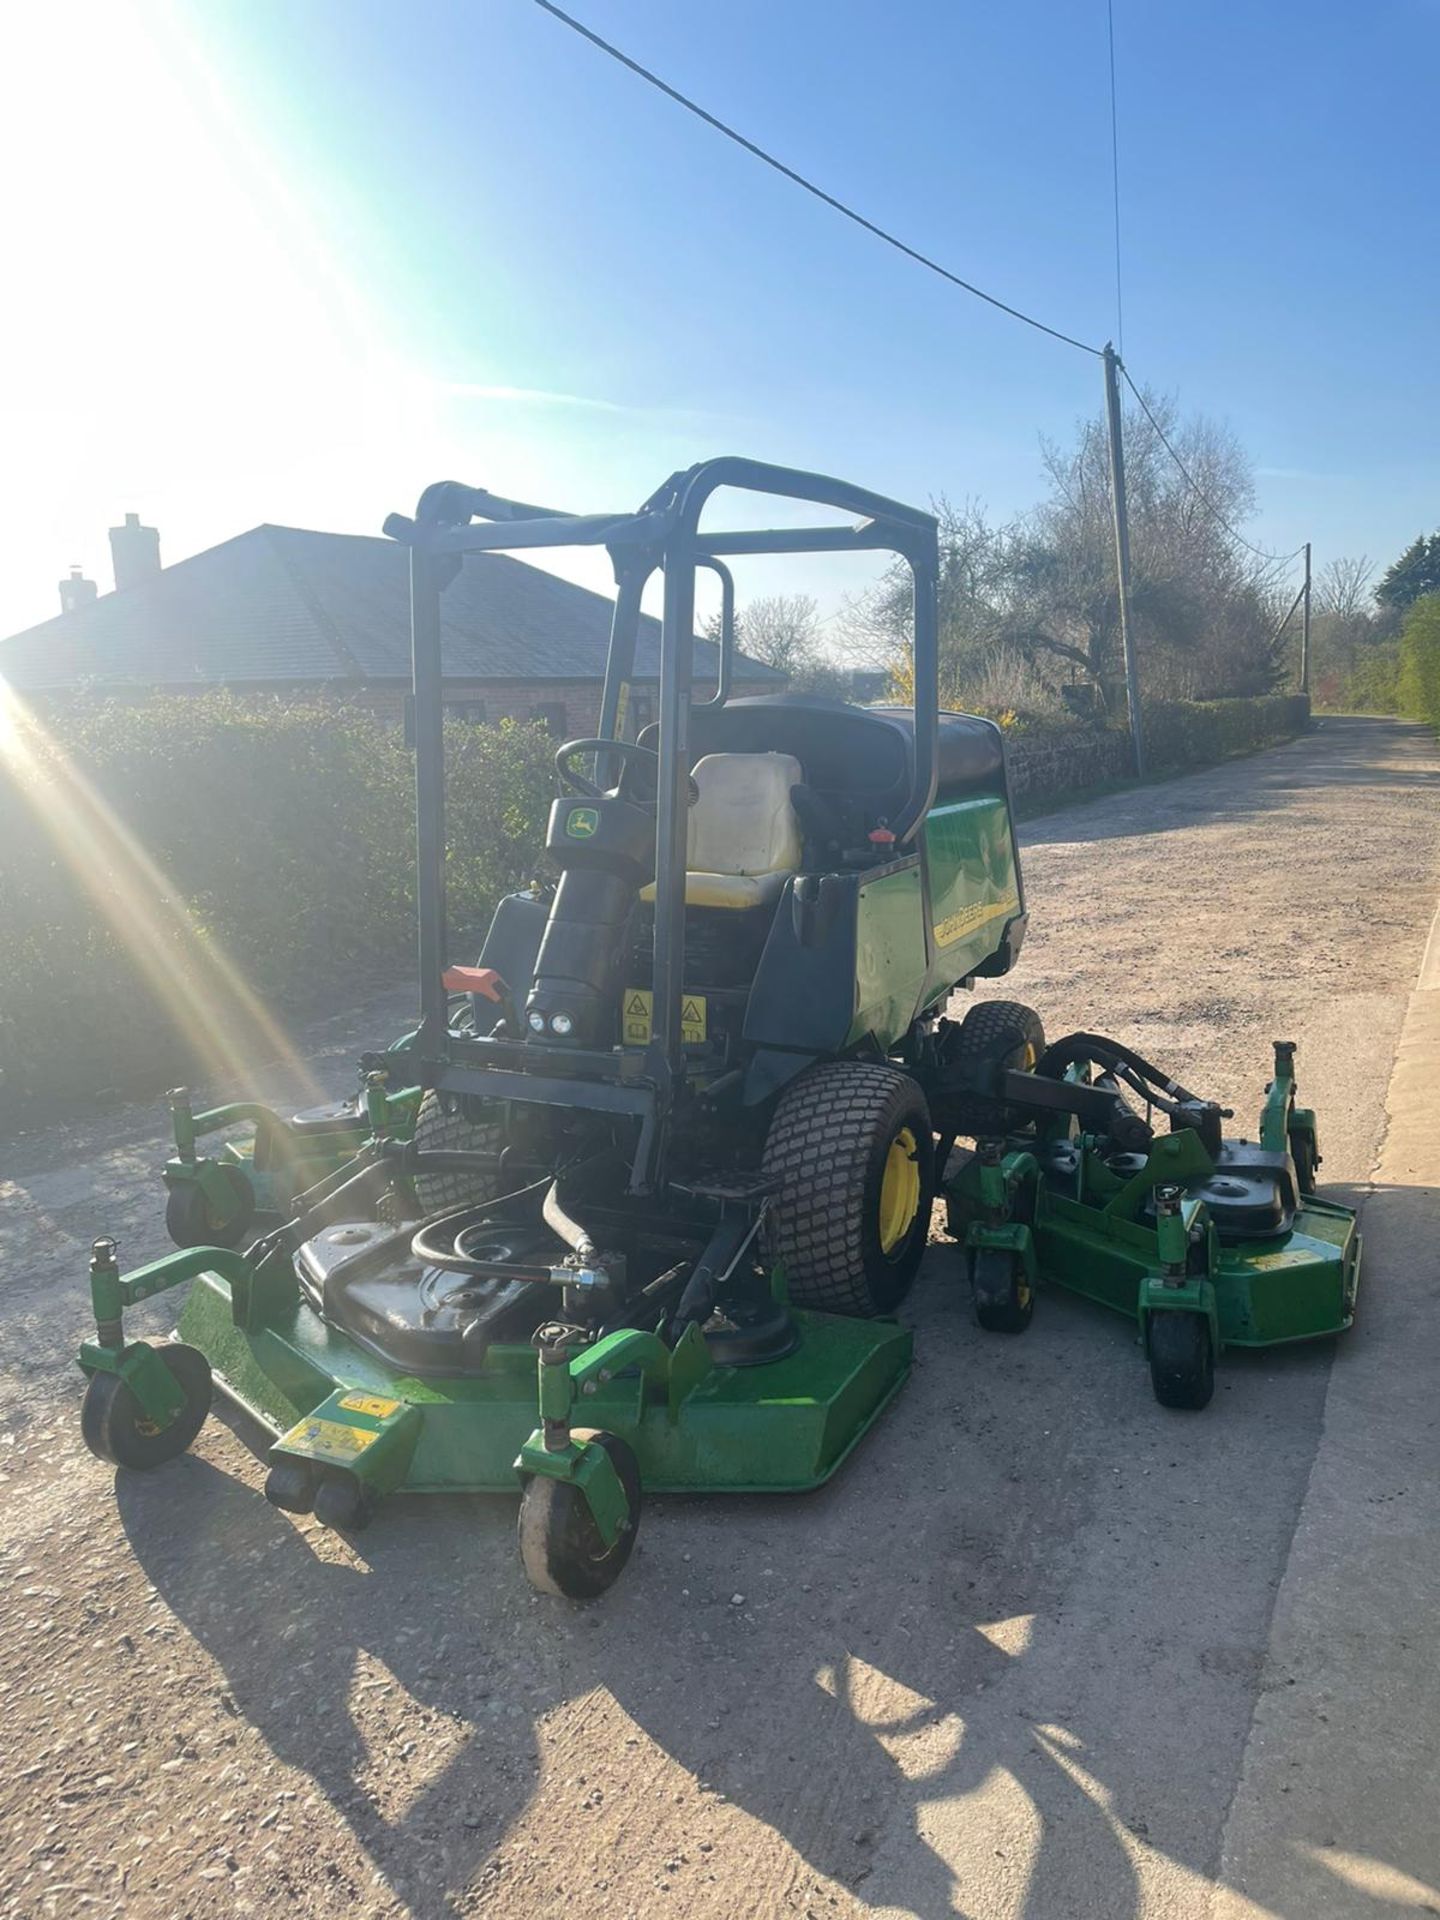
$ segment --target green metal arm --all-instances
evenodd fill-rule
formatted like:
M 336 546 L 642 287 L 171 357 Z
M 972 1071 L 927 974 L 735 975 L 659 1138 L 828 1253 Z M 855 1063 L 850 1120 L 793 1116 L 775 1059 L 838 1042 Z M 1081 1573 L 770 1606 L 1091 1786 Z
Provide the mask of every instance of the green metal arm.
M 1275 1070 L 1261 1115 L 1260 1126 L 1260 1146 L 1269 1151 L 1288 1151 L 1290 1126 L 1296 1091 L 1294 1071 L 1295 1042 L 1276 1041 L 1274 1045 L 1275 1055 Z
M 96 1324 L 96 1341 L 82 1343 L 77 1362 L 88 1377 L 104 1371 L 118 1374 L 135 1395 L 145 1416 L 162 1428 L 169 1425 L 184 1407 L 184 1392 L 153 1346 L 144 1341 L 126 1342 L 123 1330 L 124 1309 L 186 1282 L 205 1271 L 215 1271 L 230 1281 L 236 1300 L 245 1297 L 254 1271 L 239 1255 L 224 1249 L 209 1247 L 180 1250 L 122 1276 L 117 1265 L 115 1241 L 102 1238 L 93 1245 L 90 1269 L 91 1298 Z

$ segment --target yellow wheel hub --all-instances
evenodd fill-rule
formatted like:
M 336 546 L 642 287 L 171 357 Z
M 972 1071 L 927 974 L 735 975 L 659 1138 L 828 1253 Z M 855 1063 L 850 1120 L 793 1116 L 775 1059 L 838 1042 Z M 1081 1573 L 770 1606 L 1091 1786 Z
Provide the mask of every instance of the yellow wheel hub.
M 921 1178 L 916 1140 L 910 1128 L 902 1128 L 892 1140 L 887 1153 L 879 1200 L 879 1238 L 882 1251 L 888 1254 L 904 1241 L 914 1222 L 920 1206 Z

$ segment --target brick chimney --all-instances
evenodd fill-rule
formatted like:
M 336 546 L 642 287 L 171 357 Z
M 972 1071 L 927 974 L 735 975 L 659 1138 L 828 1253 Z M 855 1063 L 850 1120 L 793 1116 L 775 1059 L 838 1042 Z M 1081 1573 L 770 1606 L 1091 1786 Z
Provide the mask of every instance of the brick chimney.
M 156 575 L 161 569 L 158 531 L 154 528 L 141 525 L 138 513 L 126 513 L 123 526 L 109 529 L 116 590 L 123 591 Z
M 62 612 L 69 613 L 97 599 L 98 589 L 96 583 L 84 577 L 81 566 L 75 565 L 70 568 L 69 578 L 58 583 Z

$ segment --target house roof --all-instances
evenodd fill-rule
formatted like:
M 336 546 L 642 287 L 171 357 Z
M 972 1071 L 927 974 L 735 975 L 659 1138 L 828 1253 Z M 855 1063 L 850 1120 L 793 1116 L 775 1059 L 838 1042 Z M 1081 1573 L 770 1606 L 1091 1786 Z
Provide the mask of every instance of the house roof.
M 87 685 L 100 688 L 382 681 L 409 682 L 410 672 L 408 549 L 386 539 L 312 531 L 265 524 L 162 570 L 154 578 L 110 594 L 0 641 L 0 673 L 21 693 Z M 472 554 L 442 598 L 443 675 L 456 680 L 600 679 L 604 672 L 613 603 L 606 597 L 502 554 Z M 659 623 L 645 615 L 638 635 L 635 673 L 640 679 L 658 676 Z M 775 670 L 737 654 L 736 675 L 750 681 L 784 681 Z M 695 667 L 698 678 L 713 678 L 718 664 L 715 644 L 697 639 Z

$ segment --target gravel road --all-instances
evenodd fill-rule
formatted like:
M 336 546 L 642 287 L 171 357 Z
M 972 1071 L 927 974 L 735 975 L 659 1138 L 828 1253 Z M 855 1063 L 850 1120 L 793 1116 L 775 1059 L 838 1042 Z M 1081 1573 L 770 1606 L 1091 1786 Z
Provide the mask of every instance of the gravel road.
M 954 1253 L 937 1244 L 906 1311 L 919 1329 L 916 1373 L 894 1410 L 833 1485 L 805 1499 L 652 1501 L 629 1572 L 605 1603 L 583 1610 L 532 1596 L 512 1550 L 513 1503 L 478 1497 L 397 1502 L 353 1545 L 267 1507 L 244 1431 L 212 1419 L 192 1454 L 152 1477 L 114 1476 L 81 1449 L 73 1349 L 85 1331 L 85 1249 L 98 1230 L 119 1236 L 126 1265 L 161 1251 L 161 1114 L 148 1106 L 34 1134 L 0 1149 L 0 1482 L 0 1690 L 9 1742 L 0 1775 L 0 1915 L 209 1920 L 211 1916 L 650 1916 L 975 1916 L 977 1920 L 1200 1920 L 1216 1903 L 1225 1833 L 1258 1703 L 1295 1681 L 1270 1627 L 1322 1429 L 1331 1347 L 1224 1361 L 1213 1407 L 1199 1418 L 1159 1410 L 1126 1325 L 1050 1293 L 1021 1341 L 981 1336 L 960 1299 Z M 1251 1118 L 1276 1036 L 1298 1040 L 1302 1095 L 1319 1110 L 1329 1189 L 1360 1197 L 1376 1165 L 1395 1043 L 1440 887 L 1440 757 L 1421 730 L 1379 721 L 1327 721 L 1305 739 L 1226 767 L 1033 820 L 1024 832 L 1032 933 L 1016 975 L 992 989 L 1038 1006 L 1050 1031 L 1108 1030 Z M 343 1089 L 354 1052 L 400 1026 L 408 993 L 304 1037 L 322 1081 Z M 1225 1912 L 1288 1914 L 1282 1893 Z M 1355 1915 L 1400 1911 L 1356 1893 Z

